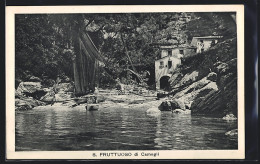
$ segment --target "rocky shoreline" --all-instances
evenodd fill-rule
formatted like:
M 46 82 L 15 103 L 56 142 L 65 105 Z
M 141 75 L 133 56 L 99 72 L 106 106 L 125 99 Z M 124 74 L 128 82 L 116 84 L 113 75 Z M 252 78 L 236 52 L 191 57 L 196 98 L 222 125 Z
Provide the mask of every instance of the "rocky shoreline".
M 174 96 L 167 94 L 167 96 L 162 98 L 158 98 L 158 95 L 154 92 L 150 93 L 148 97 L 147 94 L 141 95 L 130 93 L 119 93 L 116 89 L 108 90 L 100 90 L 99 93 L 95 93 L 79 97 L 74 96 L 71 91 L 72 89 L 70 83 L 62 83 L 57 86 L 57 92 L 54 96 L 50 93 L 53 88 L 42 88 L 39 82 L 22 82 L 18 87 L 16 91 L 15 106 L 15 111 L 22 111 L 34 109 L 39 109 L 44 108 L 49 105 L 50 108 L 65 107 L 69 107 L 73 110 L 74 107 L 78 106 L 82 106 L 87 109 L 94 108 L 102 108 L 121 107 L 122 109 L 131 108 L 142 108 L 147 109 L 146 114 L 153 117 L 157 117 L 161 115 L 161 112 L 170 112 L 174 114 L 183 114 L 194 115 L 193 104 L 185 102 L 183 98 L 191 98 L 195 95 L 200 95 L 202 91 L 210 88 L 211 91 L 215 91 L 217 85 L 211 85 L 215 83 L 205 78 L 194 84 L 185 89 L 188 90 L 192 89 L 200 84 L 201 87 L 187 95 L 183 94 L 185 91 L 178 93 Z M 228 122 L 237 120 L 236 116 L 232 114 L 226 114 L 219 117 Z M 225 133 L 226 136 L 237 136 L 237 129 L 235 129 Z M 97 104 L 93 106 L 88 106 L 92 104 Z M 52 101 L 55 96 L 55 102 Z M 205 115 L 210 115 L 206 113 Z M 41 97 L 39 96 L 44 95 Z
M 231 114 L 237 117 L 237 62 L 235 45 L 236 43 L 236 38 L 228 39 L 216 45 L 209 50 L 200 54 L 183 59 L 183 63 L 173 74 L 170 79 L 171 86 L 172 88 L 169 94 L 172 98 L 174 100 L 183 102 L 185 105 L 189 106 L 192 115 L 212 115 L 216 117 L 223 117 Z
M 184 90 L 177 93 L 173 96 L 169 93 L 166 96 L 159 98 L 161 94 L 153 91 L 148 91 L 143 94 L 135 94 L 130 92 L 126 92 L 122 93 L 115 89 L 100 90 L 98 93 L 89 94 L 84 96 L 78 97 L 73 96 L 73 86 L 69 83 L 61 83 L 56 86 L 57 93 L 52 93 L 53 87 L 43 89 L 40 82 L 21 82 L 16 91 L 15 106 L 15 110 L 19 111 L 24 110 L 29 110 L 35 107 L 40 106 L 66 106 L 72 108 L 79 105 L 99 104 L 103 107 L 107 107 L 115 105 L 123 105 L 127 108 L 128 107 L 133 107 L 137 105 L 144 105 L 148 109 L 147 113 L 157 113 L 161 111 L 171 111 L 172 113 L 183 114 L 195 114 L 192 101 L 197 97 L 202 95 L 201 91 L 205 93 L 215 92 L 218 90 L 217 86 L 214 81 L 209 80 L 209 76 L 192 84 Z M 229 113 L 225 115 L 222 114 L 220 117 L 226 120 L 236 120 L 236 116 Z M 187 94 L 188 90 L 192 90 L 192 91 Z M 205 113 L 204 115 L 210 115 Z

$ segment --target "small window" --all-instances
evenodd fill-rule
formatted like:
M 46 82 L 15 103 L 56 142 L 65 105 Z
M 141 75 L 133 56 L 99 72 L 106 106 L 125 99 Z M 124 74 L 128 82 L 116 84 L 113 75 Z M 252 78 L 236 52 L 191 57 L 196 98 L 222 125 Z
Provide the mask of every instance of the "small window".
M 184 54 L 184 51 L 183 50 L 179 50 L 180 55 L 181 54 Z
M 160 66 L 159 67 L 160 69 L 164 67 L 164 62 L 162 61 L 160 61 Z
M 170 69 L 172 66 L 172 61 L 170 59 L 168 62 L 168 68 Z
M 168 52 L 168 56 L 172 56 L 172 51 L 170 49 Z

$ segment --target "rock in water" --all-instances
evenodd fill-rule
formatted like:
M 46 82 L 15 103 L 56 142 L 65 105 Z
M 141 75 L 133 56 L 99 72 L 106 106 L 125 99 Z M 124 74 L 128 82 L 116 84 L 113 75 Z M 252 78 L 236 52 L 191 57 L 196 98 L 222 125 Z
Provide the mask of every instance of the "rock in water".
M 99 105 L 97 104 L 87 104 L 89 105 L 85 106 L 86 110 L 92 111 L 97 110 L 99 109 Z
M 15 100 L 15 110 L 29 110 L 35 107 L 43 105 L 47 105 L 46 104 L 40 101 L 34 99 L 32 98 L 22 97 L 18 99 L 17 97 Z
M 183 102 L 180 100 L 176 99 L 174 100 L 170 100 L 162 102 L 160 106 L 159 107 L 158 106 L 159 110 L 164 111 L 169 111 L 177 109 L 181 109 L 185 110 L 185 106 Z
M 157 93 L 157 97 L 158 99 L 166 97 L 168 95 L 165 93 Z
M 154 107 L 153 108 L 149 108 L 146 112 L 148 114 L 160 113 L 161 112 L 158 108 Z
M 160 116 L 161 112 L 158 108 L 154 107 L 153 107 L 151 108 L 150 108 L 146 111 L 147 115 L 155 117 Z
M 174 110 L 175 109 L 186 109 L 185 104 L 183 103 L 184 102 L 179 99 L 174 99 L 176 100 L 172 100 L 170 101 L 172 109 Z
M 228 114 L 221 119 L 229 121 L 237 120 L 237 118 L 232 114 Z
M 184 110 L 180 109 L 176 109 L 172 111 L 173 113 L 182 114 L 191 114 L 191 110 Z
M 161 103 L 158 108 L 159 108 L 160 111 L 171 111 L 172 110 L 170 102 L 169 104 L 168 101 L 165 101 Z
M 129 102 L 129 104 L 141 104 L 146 100 L 142 98 L 138 98 L 140 99 L 136 99 Z
M 238 135 L 238 129 L 234 129 L 234 130 L 229 131 L 225 133 L 225 135 L 230 136 Z
M 97 95 L 97 103 L 102 102 L 104 102 L 106 99 L 106 97 L 102 95 Z

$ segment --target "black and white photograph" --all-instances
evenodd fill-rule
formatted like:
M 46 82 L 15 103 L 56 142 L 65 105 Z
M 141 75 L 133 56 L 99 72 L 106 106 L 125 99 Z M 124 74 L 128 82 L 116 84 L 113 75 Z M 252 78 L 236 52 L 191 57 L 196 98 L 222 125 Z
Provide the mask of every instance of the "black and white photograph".
M 243 24 L 243 6 L 236 6 L 212 7 L 199 6 L 196 11 L 193 6 L 182 7 L 176 6 L 145 6 L 129 8 L 122 6 L 109 7 L 91 6 L 81 6 L 77 12 L 77 7 L 65 8 L 57 7 L 57 13 L 54 7 L 39 8 L 17 7 L 12 13 L 7 35 L 7 39 L 11 39 L 7 44 L 10 55 L 7 59 L 10 64 L 7 71 L 11 71 L 9 89 L 10 110 L 7 106 L 7 117 L 12 117 L 7 122 L 9 129 L 7 146 L 9 151 L 17 154 L 14 158 L 22 158 L 18 154 L 34 154 L 48 151 L 50 158 L 55 158 L 55 153 L 63 152 L 56 158 L 70 158 L 68 152 L 86 152 L 82 158 L 90 159 L 115 158 L 143 159 L 184 158 L 215 158 L 243 158 L 244 136 L 243 117 L 243 100 L 238 101 L 243 95 L 243 34 L 239 32 Z M 211 155 L 193 155 L 201 152 L 208 153 L 213 151 Z M 35 158 L 48 158 L 46 154 Z

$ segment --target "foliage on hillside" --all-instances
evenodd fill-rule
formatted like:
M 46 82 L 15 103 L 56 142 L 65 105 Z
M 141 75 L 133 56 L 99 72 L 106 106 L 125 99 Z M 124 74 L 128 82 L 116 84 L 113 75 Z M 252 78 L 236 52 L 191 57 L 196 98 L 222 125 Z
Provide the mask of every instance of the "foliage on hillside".
M 177 21 L 179 16 L 183 13 L 160 13 L 141 14 L 137 13 L 135 14 L 28 14 L 16 15 L 15 49 L 16 65 L 16 80 L 20 81 L 27 80 L 31 76 L 36 76 L 42 78 L 56 79 L 58 75 L 65 75 L 73 79 L 72 64 L 74 57 L 78 52 L 77 43 L 77 37 L 79 32 L 85 32 L 89 34 L 105 60 L 106 68 L 112 76 L 119 77 L 124 70 L 126 65 L 135 64 L 151 65 L 159 54 L 158 48 L 154 48 L 151 44 L 156 43 L 165 43 L 182 42 L 182 38 L 177 38 L 172 35 L 173 31 L 182 27 L 181 23 Z M 153 67 L 148 69 L 153 70 Z
M 186 32 L 188 39 L 189 40 L 190 40 L 195 36 L 202 36 L 219 35 L 224 37 L 224 39 L 236 37 L 236 22 L 233 18 L 232 16 L 236 14 L 234 13 L 224 12 L 214 13 L 210 12 L 206 12 L 204 13 L 195 13 L 195 19 L 194 19 L 187 24 Z
M 154 62 L 160 54 L 158 45 L 163 44 L 178 45 L 188 43 L 192 36 L 205 35 L 220 34 L 218 35 L 234 33 L 230 23 L 230 13 L 223 14 L 219 13 L 126 13 L 122 14 L 30 14 L 16 15 L 15 50 L 16 71 L 15 73 L 17 82 L 28 80 L 32 75 L 44 79 L 56 79 L 58 75 L 68 77 L 73 81 L 73 60 L 78 52 L 77 39 L 79 33 L 84 32 L 89 34 L 98 49 L 105 60 L 105 66 L 101 75 L 104 83 L 125 75 L 125 69 L 128 64 L 132 70 L 131 64 L 140 65 L 135 67 L 136 71 L 140 73 L 145 70 L 151 71 L 154 76 Z M 189 16 L 190 22 L 185 19 Z M 150 82 L 155 78 L 152 75 Z

